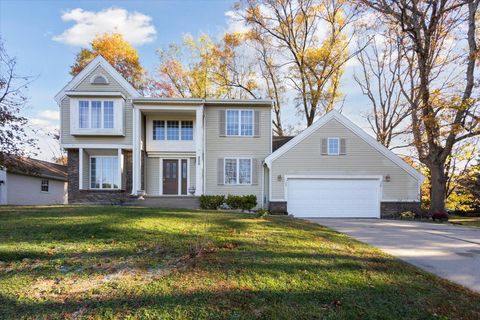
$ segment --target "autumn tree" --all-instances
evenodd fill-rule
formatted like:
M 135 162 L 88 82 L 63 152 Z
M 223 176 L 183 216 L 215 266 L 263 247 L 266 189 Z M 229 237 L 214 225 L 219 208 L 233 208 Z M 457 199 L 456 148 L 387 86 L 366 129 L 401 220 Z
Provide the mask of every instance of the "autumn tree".
M 13 158 L 8 155 L 17 156 L 23 156 L 27 155 L 27 149 L 35 149 L 35 144 L 36 140 L 28 135 L 26 131 L 28 120 L 20 114 L 28 100 L 25 92 L 32 80 L 31 77 L 19 75 L 17 72 L 17 59 L 8 55 L 3 42 L 0 37 L 0 166 L 9 166 L 8 160 Z
M 431 200 L 430 209 L 435 212 L 445 210 L 445 198 L 448 178 L 446 168 L 446 164 L 456 144 L 480 134 L 479 124 L 478 99 L 474 94 L 476 59 L 479 51 L 475 35 L 476 31 L 476 17 L 480 0 L 396 0 L 388 1 L 361 0 L 365 5 L 380 15 L 385 24 L 397 29 L 404 37 L 398 40 L 402 61 L 408 66 L 409 72 L 407 79 L 399 82 L 400 86 L 411 112 L 410 118 L 414 144 L 419 159 L 428 169 L 431 178 L 430 195 Z
M 275 59 L 288 67 L 284 73 L 284 77 L 288 82 L 289 86 L 297 92 L 300 110 L 305 116 L 306 125 L 310 126 L 317 116 L 333 109 L 336 103 L 341 99 L 340 82 L 346 63 L 352 56 L 349 52 L 348 48 L 351 41 L 353 32 L 348 30 L 356 14 L 355 8 L 341 0 L 246 0 L 237 5 L 236 10 L 245 22 L 260 39 L 271 38 L 276 51 Z
M 103 57 L 133 86 L 138 89 L 141 89 L 144 85 L 145 80 L 143 68 L 140 63 L 138 52 L 130 43 L 126 41 L 120 33 L 104 33 L 96 36 L 91 43 L 91 48 L 82 48 L 76 56 L 75 62 L 71 67 L 70 74 L 74 76 L 81 72 L 89 62 L 99 55 Z

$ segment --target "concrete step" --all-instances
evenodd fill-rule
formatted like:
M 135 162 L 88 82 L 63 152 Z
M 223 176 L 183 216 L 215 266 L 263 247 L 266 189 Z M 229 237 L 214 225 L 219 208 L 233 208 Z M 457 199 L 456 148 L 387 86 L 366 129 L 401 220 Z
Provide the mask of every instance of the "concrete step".
M 125 205 L 146 207 L 163 208 L 169 208 L 192 209 L 200 209 L 199 197 L 191 196 L 147 196 L 143 199 L 132 199 L 125 203 Z

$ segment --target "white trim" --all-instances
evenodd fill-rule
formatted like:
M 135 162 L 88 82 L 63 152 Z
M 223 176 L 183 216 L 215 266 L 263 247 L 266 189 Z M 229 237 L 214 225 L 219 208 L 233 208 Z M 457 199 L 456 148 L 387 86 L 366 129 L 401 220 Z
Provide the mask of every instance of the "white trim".
M 132 150 L 132 145 L 114 144 L 85 144 L 78 143 L 74 144 L 61 144 L 61 148 L 66 149 L 80 149 L 78 148 L 87 149 L 116 149 L 120 148 L 128 150 Z
M 105 85 L 110 84 L 109 80 L 108 79 L 105 75 L 101 74 L 97 74 L 99 73 L 95 74 L 90 78 L 90 84 L 97 85 Z M 97 78 L 98 77 L 102 77 L 105 81 L 106 83 L 105 84 L 101 83 L 94 83 L 95 78 Z
M 160 158 L 159 163 L 160 166 L 159 171 L 159 183 L 158 194 L 159 196 L 163 195 L 163 159 L 165 158 Z
M 55 101 L 60 105 L 61 101 L 65 96 L 66 92 L 73 89 L 85 79 L 95 68 L 99 66 L 103 67 L 105 71 L 109 73 L 112 78 L 116 80 L 132 97 L 139 97 L 141 96 L 137 90 L 110 64 L 100 55 L 99 55 L 94 59 L 77 75 L 65 86 L 60 91 L 55 97 Z
M 134 103 L 133 104 L 137 109 L 142 110 L 147 110 L 172 111 L 195 111 L 202 107 L 200 106 L 194 106 L 186 105 L 188 106 L 178 105 L 153 105 L 155 104 L 149 105 L 141 105 Z
M 149 151 L 151 152 L 147 152 L 147 156 L 153 158 L 160 158 L 164 157 L 169 158 L 187 158 L 192 157 L 190 158 L 195 158 L 196 153 L 194 152 L 171 152 L 153 151 Z
M 197 108 L 195 116 L 195 137 L 196 135 L 195 144 L 195 166 L 196 164 L 195 173 L 195 196 L 199 196 L 203 194 L 205 189 L 204 168 L 204 160 L 205 156 L 204 152 L 206 135 L 204 133 L 204 106 Z
M 141 114 L 139 109 L 133 108 L 133 128 L 132 133 L 133 137 L 132 142 L 133 146 L 132 155 L 132 195 L 136 196 L 141 187 L 141 150 Z
M 66 91 L 64 95 L 69 96 L 78 97 L 76 96 L 84 97 L 82 96 L 89 97 L 93 96 L 96 97 L 120 97 L 126 100 L 126 98 L 124 94 L 120 92 L 111 91 Z
M 118 157 L 117 161 L 118 163 L 117 162 L 118 173 L 117 171 L 118 186 L 120 190 L 124 190 L 122 188 L 122 182 L 123 164 L 123 156 L 122 149 L 118 148 L 117 151 L 117 157 Z
M 188 188 L 189 190 L 190 180 L 189 176 L 190 174 L 190 170 L 189 166 L 190 159 L 185 157 L 166 157 L 160 158 L 159 181 L 159 196 L 187 196 L 189 195 Z M 178 183 L 177 194 L 163 194 L 163 160 L 177 160 L 177 175 Z M 182 160 L 187 160 L 187 187 L 186 194 L 182 194 L 182 178 L 183 180 L 182 173 Z
M 334 119 L 338 121 L 357 135 L 370 145 L 413 177 L 422 183 L 426 179 L 423 175 L 405 162 L 397 155 L 377 141 L 371 136 L 344 116 L 334 110 L 328 113 L 298 135 L 289 141 L 284 145 L 268 156 L 265 161 L 270 169 L 274 160 L 275 160 L 308 137 L 331 120 Z
M 125 128 L 124 124 L 125 112 L 125 101 L 119 98 L 79 98 L 78 97 L 70 99 L 70 133 L 74 136 L 79 135 L 86 136 L 90 135 L 99 136 L 125 136 Z M 96 128 L 92 127 L 92 102 L 100 102 L 100 127 Z M 80 117 L 80 101 L 84 101 L 88 102 L 88 112 L 87 127 L 80 127 L 79 121 Z M 112 128 L 105 128 L 105 120 L 104 116 L 105 104 L 107 102 L 112 102 L 113 106 L 112 105 L 113 119 Z
M 247 138 L 251 138 L 255 136 L 255 111 L 252 109 L 226 109 L 225 112 L 225 137 L 234 137 Z M 248 111 L 252 113 L 252 134 L 250 135 L 242 135 L 241 132 L 242 123 L 241 120 L 241 112 L 243 111 Z M 238 112 L 238 135 L 229 135 L 228 132 L 228 113 L 229 111 L 233 111 Z
M 79 190 L 83 190 L 83 152 L 83 148 L 79 148 L 78 151 L 79 149 Z
M 224 160 L 223 161 L 224 185 L 229 186 L 249 186 L 253 185 L 253 158 L 249 157 L 226 157 L 222 159 Z M 236 179 L 237 183 L 233 184 L 229 183 L 226 183 L 226 172 L 225 168 L 226 160 L 236 160 L 236 169 L 237 167 Z M 250 160 L 250 183 L 239 183 L 240 179 L 240 160 Z
M 332 156 L 336 156 L 340 155 L 340 138 L 338 137 L 328 137 L 327 140 L 327 155 Z M 336 140 L 337 142 L 337 153 L 330 153 L 330 140 Z

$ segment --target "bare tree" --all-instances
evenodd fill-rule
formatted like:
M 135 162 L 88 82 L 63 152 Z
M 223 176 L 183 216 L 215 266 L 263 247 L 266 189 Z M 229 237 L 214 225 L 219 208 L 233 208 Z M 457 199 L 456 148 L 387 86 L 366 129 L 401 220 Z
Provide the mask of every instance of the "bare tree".
M 420 161 L 427 166 L 431 177 L 431 197 L 430 210 L 435 211 L 445 210 L 445 199 L 448 178 L 445 167 L 455 144 L 480 134 L 478 102 L 473 93 L 475 82 L 475 59 L 479 52 L 475 38 L 476 28 L 476 16 L 480 0 L 362 0 L 365 5 L 382 15 L 386 22 L 405 34 L 405 40 L 398 40 L 402 50 L 402 59 L 408 66 L 410 72 L 406 81 L 400 81 L 401 88 L 411 110 L 411 127 L 413 134 L 415 147 Z
M 407 133 L 407 129 L 405 124 L 405 120 L 410 114 L 410 109 L 405 100 L 399 85 L 399 80 L 405 78 L 405 73 L 401 66 L 400 52 L 397 46 L 397 42 L 392 40 L 388 35 L 382 35 L 380 43 L 376 36 L 368 40 L 368 48 L 364 50 L 360 50 L 357 58 L 361 65 L 361 71 L 360 75 L 355 74 L 354 78 L 360 87 L 364 95 L 367 96 L 372 106 L 371 112 L 367 115 L 367 119 L 378 141 L 388 148 L 393 149 L 408 146 L 408 145 L 397 144 L 392 146 L 392 141 L 396 138 Z M 359 44 L 359 48 L 365 47 L 365 44 Z
M 6 51 L 3 42 L 0 37 L 0 165 L 8 166 L 9 159 L 15 159 L 11 156 L 23 156 L 27 155 L 27 148 L 34 149 L 36 140 L 28 136 L 25 130 L 29 120 L 19 114 L 28 100 L 24 93 L 31 81 L 30 77 L 17 74 L 17 61 L 15 57 L 10 57 Z

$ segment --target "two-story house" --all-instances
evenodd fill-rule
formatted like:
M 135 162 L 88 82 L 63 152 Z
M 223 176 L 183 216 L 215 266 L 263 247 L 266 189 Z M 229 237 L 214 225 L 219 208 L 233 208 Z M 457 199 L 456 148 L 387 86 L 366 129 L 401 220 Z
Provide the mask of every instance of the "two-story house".
M 157 199 L 158 205 L 171 203 L 172 199 L 178 199 L 179 203 L 187 205 L 190 198 L 198 201 L 198 195 L 255 194 L 260 206 L 292 213 L 297 216 L 343 216 L 376 217 L 411 208 L 418 209 L 420 184 L 424 177 L 339 113 L 333 111 L 276 150 L 272 150 L 271 100 L 235 100 L 160 98 L 142 97 L 101 55 L 92 61 L 59 92 L 55 98 L 60 108 L 61 118 L 61 147 L 68 151 L 68 199 L 70 203 L 116 203 L 142 196 L 151 199 Z
M 263 203 L 263 177 L 262 162 L 271 152 L 271 100 L 170 99 L 142 97 L 106 60 L 98 56 L 55 97 L 61 111 L 61 147 L 67 150 L 69 162 L 69 202 L 112 202 L 126 200 L 132 195 L 144 194 L 148 197 L 165 196 L 198 196 L 202 194 L 256 194 L 259 204 Z

